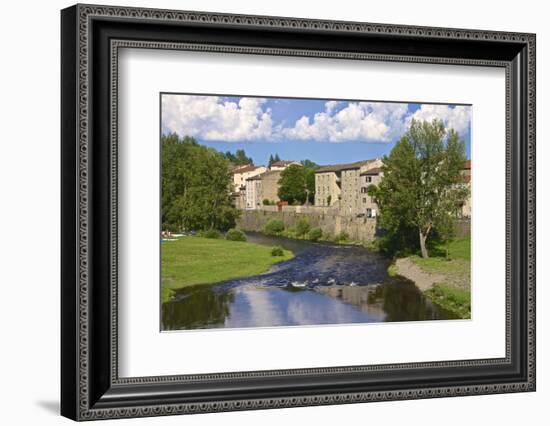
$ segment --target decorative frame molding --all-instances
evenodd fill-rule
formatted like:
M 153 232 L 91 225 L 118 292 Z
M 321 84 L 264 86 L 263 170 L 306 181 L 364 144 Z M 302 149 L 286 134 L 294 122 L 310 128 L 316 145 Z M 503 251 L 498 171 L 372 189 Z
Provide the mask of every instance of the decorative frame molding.
M 535 39 L 533 34 L 317 20 L 115 7 L 77 5 L 62 11 L 62 326 L 62 415 L 80 420 L 315 405 L 528 391 L 535 390 Z M 506 201 L 506 358 L 401 364 L 137 378 L 119 378 L 117 364 L 117 125 L 118 49 L 124 47 L 228 52 L 242 54 L 287 55 L 346 59 L 503 67 L 506 71 Z M 466 373 L 490 368 L 503 370 L 510 379 L 480 378 L 466 385 L 453 384 L 448 373 L 459 370 Z M 300 45 L 299 36 L 312 33 L 333 41 L 334 49 Z M 203 30 L 214 27 L 233 35 L 238 44 L 213 43 Z M 433 378 L 433 386 L 412 386 L 407 372 L 425 372 Z M 234 379 L 250 382 L 241 391 L 231 394 L 223 391 L 223 383 Z M 271 46 L 254 46 L 247 42 L 247 31 L 266 35 Z M 346 47 L 345 40 L 369 40 L 364 52 Z M 292 377 L 315 382 L 308 390 L 293 389 Z M 337 376 L 350 382 L 336 391 L 330 381 Z M 255 397 L 253 389 L 273 387 L 268 397 Z M 398 46 L 418 46 L 416 55 L 404 54 Z M 378 386 L 379 373 L 392 376 L 393 382 Z M 455 47 L 448 56 L 442 55 L 440 45 Z M 173 28 L 186 29 L 188 33 L 175 37 Z M 144 34 L 158 34 L 158 41 L 139 37 Z M 166 395 L 176 388 L 182 392 L 175 397 Z M 298 43 L 291 44 L 285 36 L 298 38 Z M 467 54 L 463 46 L 478 47 Z M 129 29 L 128 24 L 138 24 L 139 29 Z

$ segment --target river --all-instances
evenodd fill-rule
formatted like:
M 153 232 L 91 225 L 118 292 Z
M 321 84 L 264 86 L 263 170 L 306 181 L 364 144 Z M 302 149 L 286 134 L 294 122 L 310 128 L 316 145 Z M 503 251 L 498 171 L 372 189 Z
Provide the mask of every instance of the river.
M 226 281 L 218 284 L 187 287 L 177 291 L 172 301 L 162 304 L 161 321 L 162 330 L 178 330 L 220 328 L 266 327 L 293 326 L 449 319 L 456 318 L 453 314 L 434 305 L 408 280 L 387 276 L 388 260 L 378 253 L 361 247 L 339 245 L 322 242 L 314 242 L 267 236 L 256 233 L 246 233 L 249 242 L 271 246 L 279 245 L 294 252 L 295 258 L 276 265 L 266 273 L 250 277 Z

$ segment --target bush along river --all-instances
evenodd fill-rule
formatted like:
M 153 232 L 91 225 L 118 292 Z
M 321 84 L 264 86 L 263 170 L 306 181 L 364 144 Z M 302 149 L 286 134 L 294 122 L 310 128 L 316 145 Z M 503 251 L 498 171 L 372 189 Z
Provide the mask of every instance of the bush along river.
M 451 319 L 456 319 L 456 315 L 433 304 L 423 295 L 413 283 L 400 277 L 389 277 L 387 273 L 389 261 L 378 253 L 361 247 L 340 245 L 323 242 L 314 242 L 267 236 L 257 233 L 247 233 L 248 242 L 270 246 L 280 246 L 296 254 L 293 259 L 277 264 L 266 273 L 249 277 L 225 281 L 217 284 L 191 286 L 177 290 L 171 300 L 162 304 L 161 321 L 162 330 L 291 326 Z

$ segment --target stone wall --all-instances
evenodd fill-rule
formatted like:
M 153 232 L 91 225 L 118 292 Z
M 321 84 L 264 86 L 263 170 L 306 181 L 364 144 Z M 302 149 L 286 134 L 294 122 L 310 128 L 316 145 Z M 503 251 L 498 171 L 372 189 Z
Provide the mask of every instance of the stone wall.
M 282 220 L 286 229 L 295 226 L 298 221 L 304 218 L 308 220 L 312 228 L 320 228 L 325 236 L 333 237 L 343 232 L 347 233 L 351 240 L 357 241 L 368 242 L 372 241 L 376 234 L 376 218 L 342 216 L 337 214 L 334 209 L 330 208 L 309 207 L 299 206 L 284 206 L 281 211 L 277 211 L 277 206 L 263 206 L 262 210 L 242 210 L 240 219 L 238 219 L 237 226 L 246 231 L 251 231 L 262 232 L 267 222 L 272 219 Z M 470 219 L 461 219 L 457 221 L 457 237 L 464 237 L 470 235 Z
M 304 218 L 308 220 L 312 228 L 320 228 L 325 236 L 334 237 L 342 232 L 346 232 L 351 240 L 367 242 L 373 240 L 376 232 L 376 219 L 370 218 L 364 218 L 348 217 L 316 211 L 313 209 L 302 208 L 299 213 L 296 208 L 293 209 L 283 209 L 283 211 L 259 210 L 243 210 L 237 224 L 238 227 L 246 231 L 262 231 L 269 220 L 274 219 L 283 221 L 286 229 L 295 226 L 298 221 Z

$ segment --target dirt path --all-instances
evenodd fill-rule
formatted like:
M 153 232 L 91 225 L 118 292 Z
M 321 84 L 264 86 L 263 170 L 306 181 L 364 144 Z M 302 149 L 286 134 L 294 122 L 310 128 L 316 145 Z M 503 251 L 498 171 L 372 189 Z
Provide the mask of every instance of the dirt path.
M 446 276 L 442 274 L 432 273 L 426 272 L 408 258 L 396 259 L 396 263 L 397 274 L 398 274 L 414 282 L 419 289 L 424 292 L 432 287 L 436 283 L 440 283 L 446 281 Z

